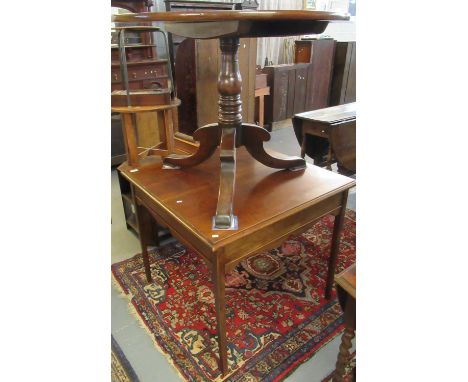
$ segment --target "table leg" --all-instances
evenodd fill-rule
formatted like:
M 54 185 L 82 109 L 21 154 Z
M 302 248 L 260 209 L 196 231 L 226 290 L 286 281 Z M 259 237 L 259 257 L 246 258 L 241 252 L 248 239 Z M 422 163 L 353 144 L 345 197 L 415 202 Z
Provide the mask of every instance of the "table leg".
M 149 212 L 142 206 L 137 202 L 135 203 L 136 211 L 137 222 L 139 233 L 139 237 L 146 276 L 148 283 L 151 283 L 152 281 L 150 266 L 149 255 L 147 249 L 150 238 L 151 232 L 151 227 L 149 219 L 151 219 L 151 216 L 149 216 Z
M 236 128 L 225 128 L 222 133 L 220 157 L 221 163 L 220 180 L 218 200 L 215 218 L 214 219 L 214 229 L 228 229 L 232 227 L 234 222 L 233 209 L 233 203 L 235 182 L 236 162 L 236 150 L 235 146 L 236 136 Z
M 199 142 L 199 148 L 193 155 L 187 156 L 174 154 L 167 156 L 162 160 L 165 165 L 180 167 L 185 167 L 194 166 L 199 164 L 210 157 L 216 150 L 221 138 L 221 131 L 219 128 L 217 123 L 206 125 L 196 130 L 193 135 L 194 140 Z
M 326 284 L 325 295 L 326 300 L 331 298 L 331 292 L 333 284 L 336 265 L 337 257 L 339 251 L 339 247 L 341 235 L 346 209 L 347 200 L 348 194 L 348 189 L 342 193 L 341 208 L 339 214 L 335 218 L 331 246 L 331 250 L 328 265 L 328 272 Z
M 220 360 L 220 368 L 223 376 L 227 375 L 228 370 L 227 353 L 226 326 L 226 316 L 225 293 L 225 268 L 218 258 L 213 266 L 213 274 L 214 290 L 217 326 L 218 343 Z
M 122 116 L 123 132 L 124 136 L 124 140 L 126 151 L 127 157 L 127 161 L 130 166 L 134 166 L 138 164 L 137 139 L 135 129 L 136 129 L 134 121 L 135 119 L 135 115 L 130 113 L 123 113 Z
M 264 124 L 264 95 L 260 95 L 259 98 L 259 126 L 263 128 Z
M 306 167 L 306 163 L 303 158 L 295 157 L 288 157 L 284 159 L 277 158 L 272 156 L 266 152 L 263 146 L 263 142 L 270 140 L 270 135 L 268 131 L 256 125 L 246 123 L 242 123 L 242 142 L 251 156 L 255 158 L 256 160 L 269 167 L 281 169 L 302 169 Z
M 170 153 L 174 152 L 174 129 L 172 115 L 172 109 L 166 109 L 168 110 L 164 110 L 163 114 L 164 118 L 164 122 L 166 138 L 166 148 Z

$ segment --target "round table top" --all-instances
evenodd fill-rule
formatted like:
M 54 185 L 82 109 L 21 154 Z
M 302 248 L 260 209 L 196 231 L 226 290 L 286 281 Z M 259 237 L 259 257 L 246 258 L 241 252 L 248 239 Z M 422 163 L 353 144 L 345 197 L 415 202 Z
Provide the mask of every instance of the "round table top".
M 121 14 L 113 15 L 112 21 L 119 22 L 143 22 L 154 21 L 177 22 L 198 22 L 221 21 L 294 21 L 300 20 L 307 21 L 327 21 L 340 20 L 345 21 L 349 20 L 349 15 L 341 13 L 321 11 L 301 10 L 262 10 L 258 11 L 244 10 L 212 10 L 214 11 L 182 12 L 159 12 L 135 13 Z
M 258 11 L 244 10 L 181 12 L 155 12 L 119 14 L 111 16 L 113 22 L 151 22 L 156 21 L 165 22 L 165 31 L 184 37 L 202 39 L 233 37 L 276 37 L 323 33 L 329 22 L 349 20 L 349 15 L 341 13 L 320 11 L 290 10 L 280 10 L 276 11 L 264 10 Z

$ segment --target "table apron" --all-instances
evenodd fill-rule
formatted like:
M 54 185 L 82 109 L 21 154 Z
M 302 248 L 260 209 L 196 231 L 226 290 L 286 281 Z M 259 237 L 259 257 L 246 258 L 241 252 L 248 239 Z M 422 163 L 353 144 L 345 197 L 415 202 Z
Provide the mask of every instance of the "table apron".
M 331 214 L 336 216 L 340 211 L 342 207 L 342 195 L 346 190 L 323 200 L 322 201 L 263 228 L 255 231 L 239 240 L 228 244 L 224 247 L 223 261 L 226 265 L 226 272 L 230 271 L 242 260 L 259 252 L 268 250 L 276 247 L 286 240 L 289 236 L 304 232 L 325 215 Z
M 214 255 L 209 245 L 200 239 L 194 238 L 193 232 L 186 226 L 179 222 L 177 222 L 175 218 L 163 208 L 161 208 L 142 191 L 139 188 L 135 187 L 135 197 L 136 201 L 147 209 L 157 221 L 163 223 L 179 241 L 202 256 L 202 257 L 210 268 L 212 266 L 214 259 Z

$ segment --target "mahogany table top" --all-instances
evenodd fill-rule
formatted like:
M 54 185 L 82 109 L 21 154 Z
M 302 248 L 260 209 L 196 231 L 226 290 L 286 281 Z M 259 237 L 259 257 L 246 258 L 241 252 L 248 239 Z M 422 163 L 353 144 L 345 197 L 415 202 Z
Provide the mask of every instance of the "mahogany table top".
M 298 20 L 324 21 L 339 20 L 349 20 L 349 15 L 341 13 L 321 11 L 303 10 L 260 10 L 256 11 L 248 10 L 205 10 L 199 11 L 162 12 L 128 13 L 113 15 L 113 21 L 124 22 L 137 22 L 158 21 L 181 22 L 227 21 L 238 21 L 242 20 L 255 21 L 266 21 L 285 20 L 289 21 Z
M 136 170 L 124 163 L 118 169 L 155 204 L 173 217 L 211 247 L 218 247 L 246 236 L 321 202 L 354 186 L 355 180 L 313 165 L 308 164 L 306 169 L 297 171 L 279 170 L 267 167 L 253 159 L 247 152 L 243 146 L 237 150 L 237 166 L 235 184 L 234 213 L 238 218 L 238 230 L 212 230 L 212 218 L 216 210 L 220 174 L 219 155 L 214 155 L 209 159 L 195 167 L 178 169 L 162 169 L 162 163 L 157 157 L 150 163 L 140 167 Z
M 255 11 L 249 10 L 210 10 L 212 11 L 182 12 L 156 12 L 119 14 L 112 16 L 112 22 L 149 22 L 158 21 L 165 22 L 166 31 L 185 37 L 194 38 L 214 38 L 230 36 L 243 37 L 262 37 L 287 36 L 323 33 L 329 22 L 349 20 L 349 15 L 341 13 L 320 11 L 294 10 L 280 10 L 276 11 L 266 10 Z

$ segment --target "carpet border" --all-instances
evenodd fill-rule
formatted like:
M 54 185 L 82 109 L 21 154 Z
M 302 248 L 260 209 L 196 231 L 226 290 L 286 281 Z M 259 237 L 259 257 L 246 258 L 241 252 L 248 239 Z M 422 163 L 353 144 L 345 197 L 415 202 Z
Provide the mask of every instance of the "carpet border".
M 129 292 L 125 292 L 125 288 L 121 284 L 118 279 L 112 271 L 112 278 L 114 286 L 120 288 L 120 292 L 124 293 L 123 295 L 128 301 L 127 307 L 128 311 L 136 320 L 139 326 L 144 329 L 151 339 L 155 347 L 164 357 L 169 363 L 176 372 L 179 378 L 184 382 L 186 382 L 186 378 L 179 369 L 179 368 L 174 362 L 168 353 L 164 352 L 161 346 L 157 341 L 156 337 L 150 330 L 141 316 L 133 301 L 133 296 Z
M 133 296 L 120 282 L 112 270 L 112 279 L 114 287 L 118 288 L 121 296 L 126 298 L 128 303 L 127 307 L 128 311 L 136 320 L 139 326 L 144 329 L 151 339 L 155 347 L 165 358 L 176 372 L 178 376 L 183 382 L 187 381 L 186 377 L 185 377 L 177 364 L 172 359 L 170 355 L 163 350 L 156 337 L 150 330 L 146 324 L 138 309 L 135 305 L 133 300 Z M 322 343 L 317 350 L 312 349 L 302 357 L 293 363 L 290 370 L 284 371 L 273 379 L 272 382 L 278 382 L 283 380 L 292 374 L 304 363 L 311 359 L 325 346 L 338 336 L 344 331 L 344 325 L 340 324 L 336 331 L 332 336 Z M 213 382 L 219 381 L 220 382 L 229 378 L 237 369 L 234 370 L 224 378 L 220 377 L 216 378 Z

